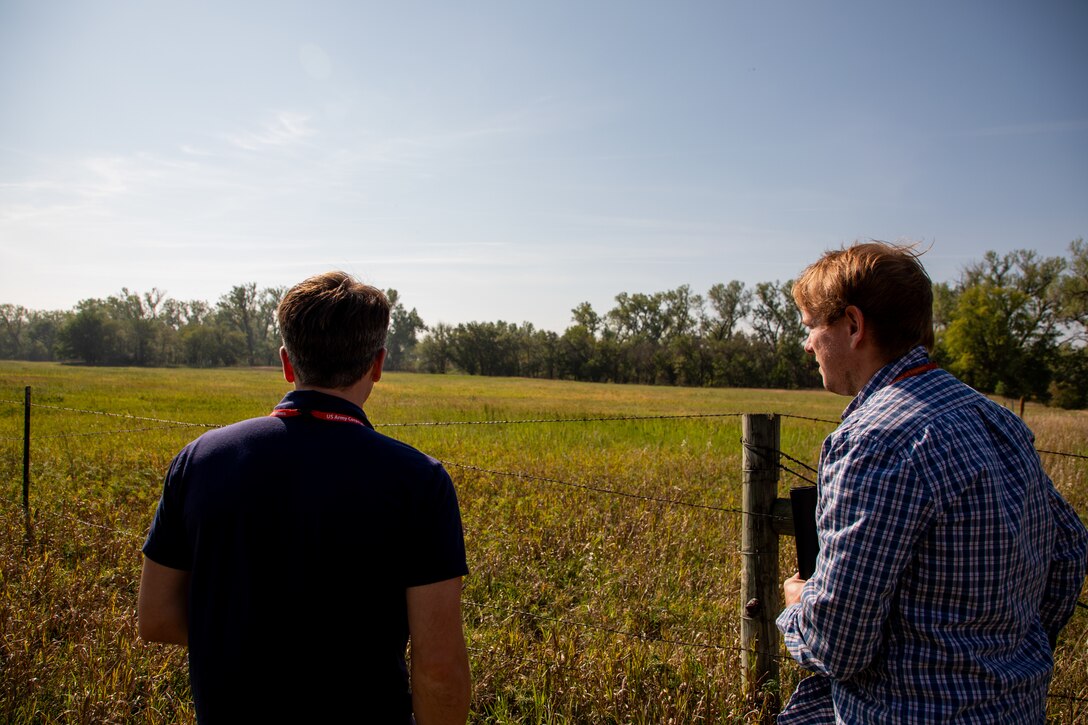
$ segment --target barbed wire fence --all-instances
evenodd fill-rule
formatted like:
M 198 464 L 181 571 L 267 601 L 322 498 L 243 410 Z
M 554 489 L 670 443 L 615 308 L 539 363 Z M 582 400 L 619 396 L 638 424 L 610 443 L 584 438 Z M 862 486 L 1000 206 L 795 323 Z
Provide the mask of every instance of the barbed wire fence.
M 517 617 L 573 628 L 678 647 L 703 649 L 736 654 L 759 654 L 781 662 L 794 663 L 793 658 L 778 651 L 773 652 L 695 641 L 698 637 L 675 639 L 598 623 L 589 622 L 465 599 L 464 604 L 478 611 L 489 611 L 504 617 L 504 622 Z M 716 506 L 674 498 L 634 493 L 592 482 L 573 481 L 521 471 L 508 471 L 443 459 L 444 466 L 470 472 L 552 485 L 668 506 L 685 507 L 723 514 L 750 516 L 756 518 L 777 518 L 779 514 L 749 511 L 742 508 Z M 374 428 L 390 428 L 524 425 L 626 422 L 665 420 L 740 418 L 745 413 L 696 413 L 692 414 L 674 414 L 437 421 L 400 422 L 376 424 Z M 105 411 L 27 402 L 29 398 L 24 401 L 0 399 L 0 403 L 74 414 L 89 415 L 154 424 L 149 426 L 40 435 L 34 438 L 66 438 L 121 435 L 170 430 L 195 429 L 209 430 L 223 427 L 223 424 L 191 422 Z M 116 534 L 137 545 L 146 537 L 147 531 L 140 532 L 103 525 L 69 514 L 47 512 L 37 509 L 35 517 L 63 521 Z M 809 485 L 814 485 L 817 469 L 777 448 L 771 449 L 742 440 L 742 445 L 784 459 L 807 472 L 802 473 L 781 462 L 775 463 L 778 469 Z M 810 416 L 782 413 L 781 418 L 837 425 L 841 421 Z M 1067 693 L 1048 693 L 1047 698 L 1075 703 L 1088 703 L 1088 697 Z M 1072 459 L 1088 460 L 1088 455 L 1037 448 L 1039 454 Z M 0 511 L 11 517 L 18 516 L 19 504 L 0 497 Z M 30 431 L 28 423 L 24 436 L 0 436 L 0 440 L 24 441 L 29 458 Z M 22 509 L 28 528 L 30 524 L 27 479 L 24 483 L 24 500 Z M 1077 601 L 1077 608 L 1088 609 L 1088 603 Z

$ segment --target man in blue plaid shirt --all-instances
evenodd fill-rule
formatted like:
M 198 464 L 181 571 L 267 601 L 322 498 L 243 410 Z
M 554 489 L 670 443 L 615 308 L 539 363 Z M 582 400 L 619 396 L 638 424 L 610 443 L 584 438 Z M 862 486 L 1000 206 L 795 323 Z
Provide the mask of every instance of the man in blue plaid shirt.
M 826 389 L 852 398 L 839 427 L 824 441 L 820 458 L 817 516 L 820 550 L 814 575 L 807 581 L 794 576 L 783 584 L 786 607 L 777 620 L 791 656 L 814 675 L 803 680 L 777 720 L 783 723 L 1043 723 L 1057 635 L 1072 614 L 1088 567 L 1088 532 L 1041 467 L 1031 433 L 1017 417 L 931 364 L 926 351 L 933 343 L 931 282 L 912 248 L 873 242 L 829 252 L 803 272 L 792 291 L 809 332 L 804 349 L 816 357 Z

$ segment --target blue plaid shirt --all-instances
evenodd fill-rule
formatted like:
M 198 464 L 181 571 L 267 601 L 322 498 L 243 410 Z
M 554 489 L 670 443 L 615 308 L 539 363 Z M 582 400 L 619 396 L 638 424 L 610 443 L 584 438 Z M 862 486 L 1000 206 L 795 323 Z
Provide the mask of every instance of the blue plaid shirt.
M 939 369 L 896 378 L 929 362 L 921 347 L 881 369 L 844 411 L 842 424 L 826 439 L 821 449 L 817 514 L 820 548 L 815 572 L 802 589 L 800 602 L 785 609 L 776 620 L 791 656 L 816 675 L 803 680 L 777 721 L 783 723 L 1038 723 L 1044 721 L 1046 693 L 1053 667 L 1051 643 L 1072 613 L 1088 567 L 1088 532 L 1041 468 L 1031 432 L 1016 416 Z

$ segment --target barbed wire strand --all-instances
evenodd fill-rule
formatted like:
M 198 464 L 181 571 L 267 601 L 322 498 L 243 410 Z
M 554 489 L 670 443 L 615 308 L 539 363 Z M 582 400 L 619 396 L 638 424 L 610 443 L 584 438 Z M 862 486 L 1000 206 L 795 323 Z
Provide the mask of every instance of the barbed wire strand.
M 708 418 L 742 417 L 746 413 L 696 413 L 692 414 L 670 414 L 627 416 L 589 416 L 577 418 L 500 419 L 496 420 L 443 421 L 401 422 L 375 424 L 375 427 L 424 427 L 470 425 L 538 424 L 542 423 L 603 422 Z M 208 428 L 223 427 L 219 424 L 195 423 L 144 417 L 127 414 L 106 412 L 36 403 L 31 403 L 31 407 L 87 414 L 101 415 Z M 4 399 L 0 403 L 24 405 L 24 402 Z
M 90 431 L 74 433 L 40 434 L 33 436 L 34 440 L 43 439 L 53 439 L 83 437 L 101 436 L 132 433 L 159 431 L 174 431 L 183 430 L 174 424 L 160 426 L 139 428 Z M 0 438 L 0 440 L 22 440 L 21 436 L 16 437 L 10 437 Z
M 813 486 L 817 485 L 815 481 L 798 472 L 794 471 L 783 464 L 780 463 L 778 467 L 782 470 L 804 481 Z
M 720 507 L 674 499 L 633 493 L 606 488 L 602 486 L 567 481 L 555 478 L 521 472 L 503 471 L 449 461 L 440 461 L 443 465 L 476 472 L 554 484 L 606 494 L 659 503 L 727 513 L 741 514 L 748 513 L 754 516 L 765 516 L 773 518 L 772 514 L 758 514 L 747 512 L 741 509 Z
M 1083 459 L 1088 460 L 1088 455 L 1079 454 L 1067 452 L 1054 451 L 1041 449 L 1036 449 L 1038 453 L 1067 457 Z
M 124 413 L 116 413 L 51 405 L 38 403 L 31 403 L 31 407 L 44 409 L 121 418 L 169 424 L 179 426 L 185 426 L 205 428 L 218 428 L 223 426 L 219 424 L 195 423 L 140 416 Z M 24 401 L 0 400 L 0 403 L 16 403 L 24 406 Z
M 1068 693 L 1047 693 L 1047 699 L 1058 699 L 1081 703 L 1088 703 L 1088 697 L 1081 696 Z
M 769 447 L 757 445 L 752 443 L 742 437 L 741 442 L 742 446 L 751 450 L 759 452 L 775 454 L 803 467 L 813 473 L 818 473 L 818 470 L 810 465 L 796 458 L 789 455 L 783 451 Z
M 800 415 L 785 413 L 778 413 L 776 414 L 783 418 L 787 418 L 825 423 L 831 424 L 837 426 L 841 424 L 842 420 L 834 420 Z
M 708 418 L 742 417 L 745 413 L 705 413 L 703 414 L 670 414 L 631 416 L 611 416 L 572 418 L 528 419 L 479 420 L 465 421 L 407 422 L 375 424 L 375 427 L 422 427 L 468 425 L 495 425 L 518 424 L 606 422 Z
M 762 413 L 697 413 L 695 414 L 666 414 L 647 416 L 611 416 L 572 418 L 509 419 L 476 421 L 451 421 L 399 422 L 375 424 L 375 428 L 392 427 L 429 427 L 467 425 L 498 425 L 560 423 L 605 422 L 740 417 L 751 414 L 758 415 Z M 162 423 L 173 426 L 183 426 L 210 429 L 225 427 L 223 424 L 198 423 L 140 416 L 124 413 L 116 413 L 36 403 L 31 403 L 31 407 Z M 786 413 L 765 413 L 785 418 L 811 421 L 838 425 L 840 421 Z M 1039 453 L 1083 459 L 1088 459 L 1088 455 L 1040 449 L 1036 449 Z M 19 405 L 25 405 L 25 401 L 0 399 L 0 403 Z M 796 459 L 789 459 L 814 471 L 810 466 Z M 22 437 L 0 437 L 0 440 L 17 440 Z M 132 431 L 117 431 L 120 432 L 139 432 L 140 428 Z M 100 434 L 111 434 L 114 432 L 104 432 Z

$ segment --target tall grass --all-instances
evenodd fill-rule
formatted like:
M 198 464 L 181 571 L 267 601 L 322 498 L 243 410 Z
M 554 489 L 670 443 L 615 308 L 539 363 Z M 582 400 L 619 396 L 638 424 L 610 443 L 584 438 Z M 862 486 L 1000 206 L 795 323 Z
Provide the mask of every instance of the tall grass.
M 684 389 L 387 373 L 366 409 L 378 429 L 446 461 L 461 501 L 471 573 L 466 582 L 464 610 L 474 677 L 473 721 L 489 723 L 637 723 L 746 722 L 752 715 L 741 694 L 739 672 L 740 417 L 745 412 L 777 412 L 792 416 L 783 421 L 782 450 L 811 467 L 845 400 L 822 392 Z M 192 722 L 184 649 L 143 643 L 136 637 L 135 608 L 141 547 L 170 457 L 203 429 L 74 411 L 87 410 L 215 426 L 267 413 L 288 388 L 275 370 L 198 371 L 77 368 L 0 362 L 0 405 L 0 524 L 6 533 L 0 543 L 0 718 L 12 722 Z M 1061 641 L 1052 693 L 1088 699 L 1088 611 L 1079 608 Z M 1028 406 L 1027 416 L 1042 449 L 1088 454 L 1088 416 Z M 1088 460 L 1043 454 L 1044 463 L 1070 502 L 1088 513 Z M 23 389 L 33 385 L 32 518 L 28 540 L 21 506 Z M 1088 705 L 1053 696 L 1049 712 L 1056 722 L 1074 722 L 1088 714 Z M 782 539 L 782 576 L 793 570 L 792 540 Z M 784 660 L 782 694 L 788 694 L 800 672 Z M 436 423 L 559 419 L 565 422 L 432 425 Z M 781 494 L 797 479 L 784 473 Z M 584 420 L 641 416 L 640 420 Z

